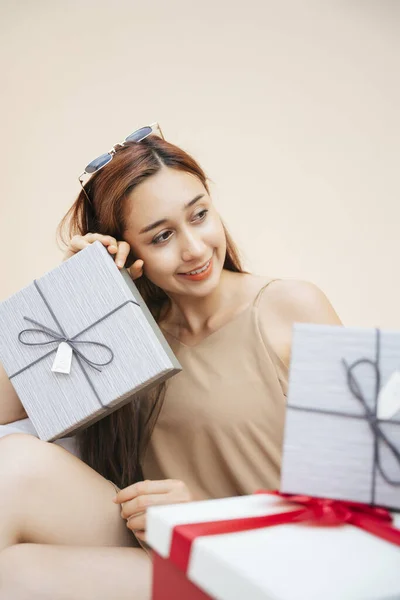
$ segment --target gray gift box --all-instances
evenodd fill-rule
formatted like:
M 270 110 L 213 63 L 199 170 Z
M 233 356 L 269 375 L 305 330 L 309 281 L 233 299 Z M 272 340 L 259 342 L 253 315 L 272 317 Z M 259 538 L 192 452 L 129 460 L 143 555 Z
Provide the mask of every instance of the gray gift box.
M 400 331 L 296 323 L 293 327 L 293 338 L 288 391 L 280 491 L 285 493 L 304 494 L 311 496 L 364 503 L 400 510 L 400 410 L 388 419 L 378 419 L 377 411 L 379 393 L 394 373 L 400 369 Z
M 101 419 L 130 401 L 137 392 L 149 389 L 181 371 L 181 367 L 126 269 L 119 270 L 103 245 L 96 241 L 34 282 L 0 303 L 0 360 L 40 438 L 49 441 L 74 433 Z M 60 343 L 67 340 L 66 350 L 73 353 L 70 373 L 53 372 L 52 368 Z

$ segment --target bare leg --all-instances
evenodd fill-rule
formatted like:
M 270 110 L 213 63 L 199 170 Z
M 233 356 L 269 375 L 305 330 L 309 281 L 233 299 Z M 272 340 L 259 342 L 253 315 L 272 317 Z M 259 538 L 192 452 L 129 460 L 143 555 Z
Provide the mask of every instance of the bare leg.
M 0 571 L 3 575 L 0 585 L 0 600 L 150 600 L 151 592 L 151 561 L 142 549 L 132 548 L 82 547 L 41 545 L 35 544 L 20 544 L 11 547 L 0 553 Z
M 13 434 L 0 439 L 0 551 L 0 600 L 20 600 L 16 594 L 18 589 L 22 599 L 48 599 L 41 593 L 37 596 L 23 590 L 23 582 L 34 590 L 38 590 L 38 581 L 42 580 L 46 590 L 50 590 L 48 598 L 74 600 L 89 600 L 134 598 L 138 588 L 138 600 L 147 596 L 139 593 L 149 594 L 150 585 L 149 576 L 150 561 L 148 555 L 139 548 L 136 540 L 120 514 L 120 508 L 111 501 L 116 492 L 111 483 L 66 450 L 59 446 L 41 441 L 31 435 Z M 113 578 L 110 565 L 117 571 L 120 584 L 129 596 L 111 594 L 100 596 L 101 590 L 109 590 Z M 63 584 L 72 586 L 68 595 L 61 596 Z M 77 591 L 80 586 L 84 586 L 86 597 Z M 121 579 L 121 571 L 126 571 L 126 577 Z

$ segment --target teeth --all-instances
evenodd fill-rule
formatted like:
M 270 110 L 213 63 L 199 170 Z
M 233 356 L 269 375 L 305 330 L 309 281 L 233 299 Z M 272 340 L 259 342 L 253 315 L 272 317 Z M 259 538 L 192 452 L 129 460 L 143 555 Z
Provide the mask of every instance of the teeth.
M 208 263 L 202 268 L 195 271 L 189 272 L 185 274 L 189 275 L 194 275 L 205 271 L 208 267 L 210 263 L 210 261 L 208 261 Z

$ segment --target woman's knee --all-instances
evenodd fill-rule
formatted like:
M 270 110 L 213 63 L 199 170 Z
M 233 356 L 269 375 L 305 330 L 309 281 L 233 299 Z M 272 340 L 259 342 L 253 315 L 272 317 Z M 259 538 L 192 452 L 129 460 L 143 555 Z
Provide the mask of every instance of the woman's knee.
M 48 473 L 51 463 L 55 461 L 55 452 L 67 452 L 61 448 L 56 447 L 52 444 L 41 440 L 32 435 L 23 433 L 15 433 L 6 436 L 0 439 L 0 488 L 11 484 L 25 483 L 28 481 L 37 480 Z
M 120 514 L 120 507 L 112 502 L 115 490 L 112 484 L 86 464 L 66 450 L 54 444 L 45 442 L 28 435 L 15 434 L 0 440 L 0 511 L 4 510 L 9 516 L 12 527 L 13 539 L 18 541 L 57 544 L 113 546 L 134 546 L 134 538 Z

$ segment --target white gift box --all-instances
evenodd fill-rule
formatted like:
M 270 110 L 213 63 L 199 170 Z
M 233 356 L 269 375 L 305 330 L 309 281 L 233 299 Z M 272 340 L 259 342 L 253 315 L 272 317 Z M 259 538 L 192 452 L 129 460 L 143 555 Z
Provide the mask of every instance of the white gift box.
M 314 496 L 366 503 L 400 511 L 400 331 L 383 330 L 368 328 L 295 323 L 294 327 L 289 379 L 280 491 L 288 493 L 302 493 Z
M 0 360 L 40 438 L 46 441 L 52 441 L 78 431 L 106 416 L 131 400 L 135 393 L 146 390 L 181 371 L 181 367 L 126 269 L 120 271 L 104 246 L 96 241 L 0 304 Z
M 300 505 L 265 494 L 253 495 L 149 508 L 147 512 L 147 528 L 146 541 L 154 551 L 153 600 L 202 600 L 210 598 L 221 600 L 392 600 L 400 598 L 400 547 L 352 525 L 328 526 L 302 523 L 277 525 L 233 533 L 197 537 L 190 531 L 183 534 L 190 547 L 190 538 L 195 537 L 188 554 L 187 566 L 181 566 L 186 560 L 171 548 L 176 529 L 181 525 L 204 523 L 269 515 L 297 509 Z M 394 527 L 400 527 L 400 514 L 394 517 Z

